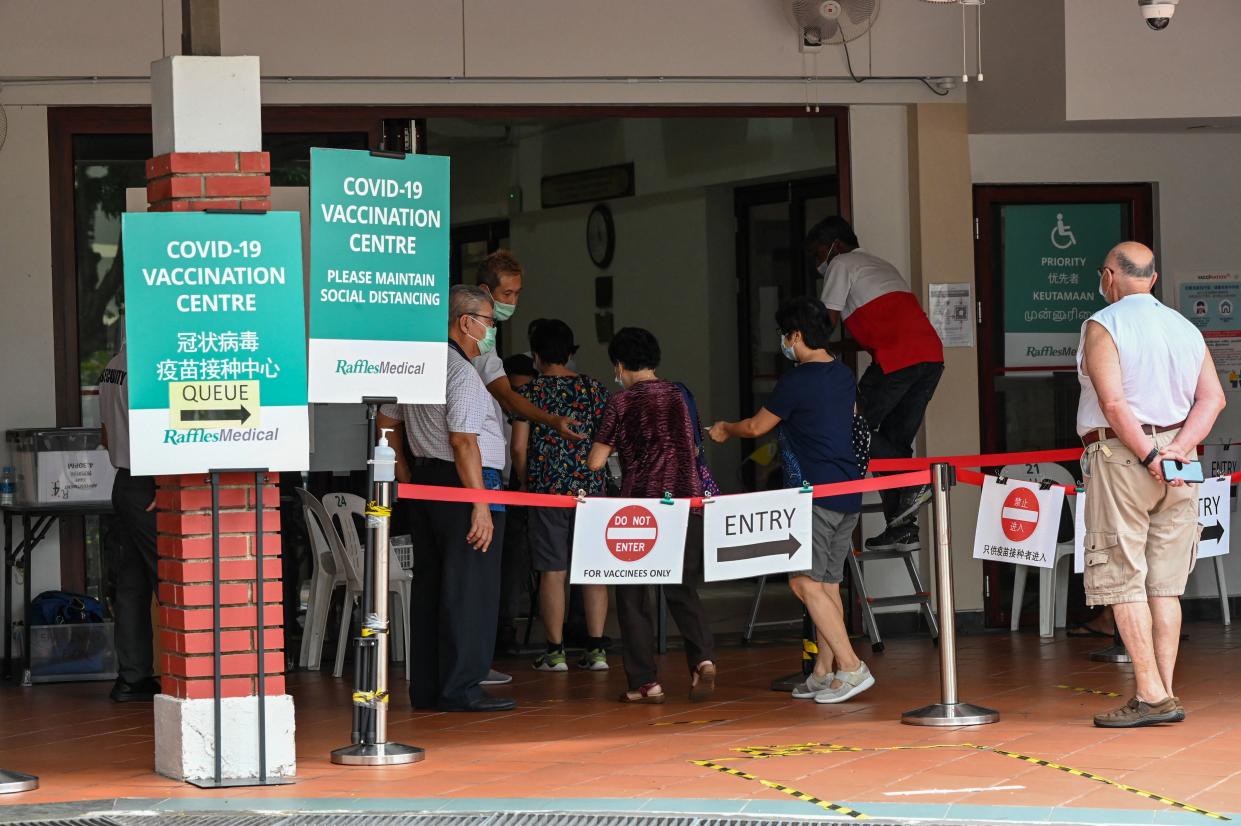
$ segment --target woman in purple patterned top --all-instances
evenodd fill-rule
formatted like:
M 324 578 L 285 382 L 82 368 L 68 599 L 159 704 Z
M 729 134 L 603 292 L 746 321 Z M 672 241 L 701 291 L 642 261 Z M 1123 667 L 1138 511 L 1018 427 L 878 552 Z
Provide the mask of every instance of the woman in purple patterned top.
M 609 357 L 616 371 L 616 381 L 625 389 L 609 398 L 593 440 L 588 467 L 601 471 L 612 452 L 618 453 L 622 471 L 622 497 L 659 498 L 668 493 L 675 497 L 702 496 L 702 485 L 697 466 L 696 422 L 692 418 L 681 385 L 660 379 L 655 374 L 661 355 L 658 341 L 650 332 L 638 327 L 618 330 L 609 345 Z M 682 633 L 691 677 L 690 700 L 706 700 L 714 690 L 716 670 L 713 660 L 713 638 L 697 590 L 703 571 L 703 525 L 701 513 L 691 513 L 687 532 L 682 584 L 663 586 L 668 607 Z M 623 660 L 629 687 L 619 700 L 629 703 L 662 703 L 666 697 L 658 681 L 655 653 L 654 608 L 646 585 L 617 585 L 614 592 L 623 641 Z

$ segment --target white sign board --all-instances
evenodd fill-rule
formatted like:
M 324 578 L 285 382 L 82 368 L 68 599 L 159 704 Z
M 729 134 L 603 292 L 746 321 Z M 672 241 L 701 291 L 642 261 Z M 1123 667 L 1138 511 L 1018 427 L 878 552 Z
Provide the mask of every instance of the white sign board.
M 1209 444 L 1203 446 L 1203 454 L 1201 459 L 1204 475 L 1209 478 L 1214 477 L 1229 476 L 1241 470 L 1241 444 Z
M 704 578 L 707 582 L 747 578 L 810 569 L 812 564 L 812 493 L 791 489 L 721 497 L 708 501 L 704 506 Z
M 930 308 L 928 314 L 936 331 L 940 337 L 944 347 L 974 347 L 974 337 L 973 302 L 970 283 L 929 284 Z
M 110 500 L 115 472 L 106 450 L 101 448 L 91 451 L 57 451 L 41 452 L 37 454 L 38 503 L 87 502 L 105 502 Z
M 1230 502 L 1231 487 L 1229 478 L 1210 478 L 1198 485 L 1200 539 L 1198 554 L 1199 559 L 1224 555 L 1229 552 L 1230 536 L 1230 519 L 1231 515 Z
M 1061 486 L 1052 486 L 1045 491 L 1037 484 L 1009 478 L 1002 484 L 989 475 L 984 482 L 978 515 L 973 558 L 1050 568 L 1054 566 L 1064 490 Z
M 1086 491 L 1078 491 L 1076 499 L 1075 526 L 1074 573 L 1084 573 L 1084 549 L 1085 535 Z
M 683 500 L 666 504 L 657 499 L 626 499 L 596 498 L 577 503 L 570 580 L 574 584 L 681 584 L 685 542 L 689 513 L 689 501 Z

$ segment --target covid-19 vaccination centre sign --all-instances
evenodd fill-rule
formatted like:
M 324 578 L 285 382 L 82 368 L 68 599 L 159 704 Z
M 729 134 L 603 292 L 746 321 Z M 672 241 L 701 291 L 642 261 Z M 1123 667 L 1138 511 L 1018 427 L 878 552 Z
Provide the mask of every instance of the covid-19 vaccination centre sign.
M 182 474 L 228 469 L 304 470 L 307 466 L 309 446 L 306 386 L 304 299 L 299 215 L 289 212 L 240 214 L 174 213 L 125 213 L 122 226 L 126 320 L 131 469 L 135 475 Z
M 309 399 L 314 402 L 337 403 L 357 402 L 368 396 L 396 397 L 402 403 L 443 403 L 445 390 L 450 238 L 448 157 L 417 155 L 394 157 L 355 150 L 311 149 L 311 226 Z

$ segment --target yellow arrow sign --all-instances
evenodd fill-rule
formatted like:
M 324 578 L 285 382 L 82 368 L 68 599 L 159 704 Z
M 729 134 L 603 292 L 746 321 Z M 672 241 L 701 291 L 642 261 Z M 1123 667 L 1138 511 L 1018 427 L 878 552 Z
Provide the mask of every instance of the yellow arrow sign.
M 251 428 L 258 426 L 260 407 L 260 382 L 256 380 L 244 381 L 220 381 L 174 382 L 169 384 L 170 427 L 177 429 L 240 427 Z

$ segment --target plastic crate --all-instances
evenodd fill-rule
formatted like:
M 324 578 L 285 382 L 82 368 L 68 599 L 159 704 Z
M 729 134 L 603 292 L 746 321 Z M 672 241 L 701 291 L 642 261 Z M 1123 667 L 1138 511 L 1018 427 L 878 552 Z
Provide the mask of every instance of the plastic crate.
M 77 502 L 95 503 L 109 501 L 115 472 L 103 447 L 100 428 L 36 428 L 8 430 L 6 436 L 16 473 L 16 501 L 21 504 L 47 504 Z
M 409 571 L 413 570 L 414 566 L 412 536 L 408 535 L 399 535 L 391 537 L 390 542 L 391 551 L 403 570 Z
M 57 625 L 37 625 L 31 627 L 31 682 L 114 680 L 118 674 L 114 640 L 114 624 L 109 622 Z

